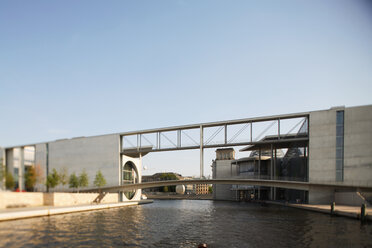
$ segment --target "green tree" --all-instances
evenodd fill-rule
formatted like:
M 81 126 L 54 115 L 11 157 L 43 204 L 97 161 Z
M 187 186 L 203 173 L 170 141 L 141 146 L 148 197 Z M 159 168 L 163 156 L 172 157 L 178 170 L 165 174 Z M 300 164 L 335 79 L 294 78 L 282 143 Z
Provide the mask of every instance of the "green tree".
M 72 188 L 78 188 L 79 186 L 79 179 L 76 175 L 75 173 L 74 173 L 70 175 L 69 180 L 69 187 Z
M 64 167 L 59 171 L 58 175 L 59 173 L 59 183 L 63 185 L 64 187 L 67 183 L 68 184 L 69 181 L 67 180 L 69 180 L 68 175 L 68 171 L 66 167 Z
M 36 174 L 34 166 L 30 166 L 26 171 L 25 176 L 24 174 L 25 182 L 25 186 L 27 191 L 34 191 L 34 187 L 36 183 L 37 177 L 36 179 Z
M 12 190 L 14 189 L 15 183 L 13 175 L 9 172 L 7 172 L 6 175 L 6 188 Z
M 84 168 L 83 170 L 79 176 L 79 187 L 87 187 L 89 185 L 89 181 L 88 176 Z
M 175 174 L 171 173 L 162 173 L 159 178 L 160 178 L 160 181 L 169 180 L 179 180 L 179 179 Z M 161 188 L 161 191 L 164 192 L 176 192 L 176 186 L 165 186 Z
M 163 192 L 168 192 L 169 191 L 168 186 L 164 186 L 163 188 Z
M 53 188 L 57 186 L 60 182 L 59 175 L 57 171 L 55 170 L 57 169 L 53 169 L 51 174 L 50 174 L 47 176 L 46 185 L 48 188 L 49 190 L 49 188 Z
M 1 159 L 0 162 L 0 183 L 2 183 L 5 176 L 6 176 L 5 171 L 4 165 L 3 163 L 3 159 Z
M 209 185 L 208 188 L 208 192 L 209 194 L 213 193 L 213 187 Z
M 106 185 L 106 181 L 103 175 L 99 169 L 98 172 L 97 172 L 95 177 L 94 184 L 97 187 L 102 187 Z

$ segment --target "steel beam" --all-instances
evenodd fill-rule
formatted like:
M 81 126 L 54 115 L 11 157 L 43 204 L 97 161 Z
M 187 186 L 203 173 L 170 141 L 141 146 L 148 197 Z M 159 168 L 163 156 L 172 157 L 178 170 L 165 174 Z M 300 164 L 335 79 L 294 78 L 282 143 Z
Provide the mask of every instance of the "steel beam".
M 215 122 L 203 123 L 187 125 L 176 126 L 163 128 L 150 129 L 144 130 L 134 131 L 119 133 L 119 135 L 125 136 L 132 135 L 140 133 L 144 134 L 145 133 L 166 132 L 171 131 L 193 129 L 198 129 L 201 125 L 205 128 L 212 127 L 228 125 L 242 124 L 268 121 L 272 121 L 280 119 L 282 120 L 285 119 L 299 118 L 304 117 L 308 117 L 310 113 L 311 112 L 304 112 L 300 113 L 280 115 L 277 115 L 264 117 L 248 118 L 242 119 L 230 120 Z
M 219 126 L 250 123 L 252 124 L 257 122 L 272 121 L 280 119 L 286 119 L 306 117 L 308 120 L 308 126 L 309 124 L 309 118 L 310 112 L 302 112 L 298 113 L 279 115 L 268 116 L 264 117 L 248 118 L 232 120 L 221 121 L 196 124 L 176 126 L 171 127 L 151 129 L 134 131 L 117 133 L 113 133 L 122 136 L 127 136 L 140 134 L 153 133 L 158 133 L 170 131 L 182 130 L 195 129 L 199 129 L 201 125 L 205 128 Z M 32 146 L 38 144 L 43 144 L 47 142 L 39 142 L 41 143 L 36 143 L 19 145 L 15 146 L 5 147 L 6 149 L 22 147 L 23 146 Z M 308 130 L 309 133 L 309 127 Z M 160 141 L 160 136 L 159 139 Z
M 227 124 L 225 124 L 224 127 L 224 144 L 227 144 Z
M 223 142 L 223 144 L 221 144 L 203 145 L 203 148 L 216 148 L 230 146 L 228 147 L 235 146 L 247 146 L 249 145 L 254 146 L 252 145 L 261 146 L 267 146 L 269 147 L 272 143 L 274 148 L 280 148 L 282 143 L 291 142 L 308 142 L 310 138 L 306 137 L 302 138 L 287 139 L 275 140 L 266 141 L 248 142 L 228 143 L 226 146 Z M 147 152 L 159 152 L 170 151 L 185 150 L 196 149 L 200 149 L 200 145 L 197 145 L 193 146 L 187 146 L 178 148 L 178 147 L 165 148 L 153 149 L 152 150 Z M 122 152 L 124 155 L 126 149 L 129 150 L 134 149 L 132 148 L 127 148 L 123 150 Z M 160 136 L 159 134 L 159 138 L 160 140 Z

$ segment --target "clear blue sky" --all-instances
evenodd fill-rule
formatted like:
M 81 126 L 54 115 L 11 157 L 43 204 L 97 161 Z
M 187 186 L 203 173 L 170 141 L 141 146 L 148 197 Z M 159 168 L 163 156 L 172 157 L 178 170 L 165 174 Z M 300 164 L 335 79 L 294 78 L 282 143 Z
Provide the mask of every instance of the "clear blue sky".
M 372 2 L 367 0 L 301 1 L 218 1 L 214 0 L 192 1 L 36 1 L 1 0 L 0 8 L 0 146 L 7 146 L 80 136 L 87 136 L 176 125 L 322 109 L 338 105 L 354 106 L 372 103 Z M 199 157 L 197 152 L 152 154 L 144 162 L 149 168 L 149 173 L 172 170 L 187 175 L 199 175 Z M 214 154 L 211 150 L 206 156 L 206 168 Z M 177 162 L 177 170 L 171 167 Z M 211 172 L 207 167 L 206 174 Z

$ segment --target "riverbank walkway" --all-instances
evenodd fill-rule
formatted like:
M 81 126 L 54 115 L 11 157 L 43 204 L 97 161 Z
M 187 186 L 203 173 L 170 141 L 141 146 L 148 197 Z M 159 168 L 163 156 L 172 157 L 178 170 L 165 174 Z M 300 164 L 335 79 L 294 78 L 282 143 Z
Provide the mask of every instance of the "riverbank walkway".
M 14 220 L 19 219 L 37 217 L 48 216 L 60 214 L 65 214 L 70 213 L 87 211 L 114 208 L 137 205 L 152 203 L 152 200 L 142 200 L 138 201 L 132 201 L 116 203 L 93 204 L 79 205 L 58 207 L 50 206 L 30 207 L 20 208 L 16 208 L 0 209 L 0 221 Z
M 269 204 L 279 205 L 291 207 L 301 209 L 317 212 L 329 214 L 331 214 L 331 205 L 322 205 L 306 204 L 302 204 L 286 203 L 270 201 L 265 201 Z M 360 219 L 361 213 L 361 207 L 356 206 L 336 205 L 335 206 L 333 214 L 333 215 Z M 372 208 L 367 206 L 366 211 L 366 215 L 365 219 L 371 221 L 372 221 Z

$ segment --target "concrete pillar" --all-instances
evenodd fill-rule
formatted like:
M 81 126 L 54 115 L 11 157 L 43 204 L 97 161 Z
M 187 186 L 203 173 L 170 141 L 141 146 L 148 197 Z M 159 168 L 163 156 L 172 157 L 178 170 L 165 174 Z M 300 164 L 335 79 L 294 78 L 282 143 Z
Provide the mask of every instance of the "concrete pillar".
M 259 148 L 259 153 L 258 168 L 258 177 L 260 180 L 261 170 L 261 148 Z
M 201 180 L 204 176 L 204 156 L 203 139 L 203 126 L 200 126 L 200 178 Z
M 271 153 L 270 168 L 270 178 L 272 181 L 273 177 L 273 161 L 274 163 L 273 159 L 274 160 L 273 150 L 273 146 L 271 143 Z
M 276 169 L 277 153 L 277 149 L 275 149 L 274 152 L 274 157 L 273 172 L 273 179 L 276 180 Z M 276 200 L 276 187 L 273 187 L 273 200 Z
M 275 149 L 274 152 L 274 158 L 273 173 L 273 178 L 275 181 L 276 177 L 276 169 L 277 155 L 277 149 Z
M 270 168 L 270 180 L 273 180 L 273 166 L 274 160 L 273 162 L 274 158 L 273 149 L 273 144 L 271 144 L 271 153 Z M 270 187 L 270 198 L 272 201 L 274 197 L 273 194 L 273 187 Z
M 24 180 L 24 173 L 25 169 L 24 162 L 24 147 L 21 147 L 20 150 L 19 164 L 19 168 L 18 183 L 19 183 L 18 186 L 19 190 L 21 191 L 25 189 Z
M 259 154 L 258 169 L 258 177 L 260 180 L 261 176 L 261 146 L 259 149 Z M 260 200 L 260 194 L 261 188 L 262 187 L 258 186 L 258 200 Z
M 142 164 L 142 155 L 140 152 L 139 157 L 139 167 L 141 167 L 137 170 L 141 170 L 141 172 L 143 167 Z M 141 183 L 142 181 L 142 177 L 141 179 L 140 175 L 138 175 L 139 179 L 138 177 L 138 183 Z M 142 171 L 140 174 L 140 172 L 137 173 L 142 175 Z

